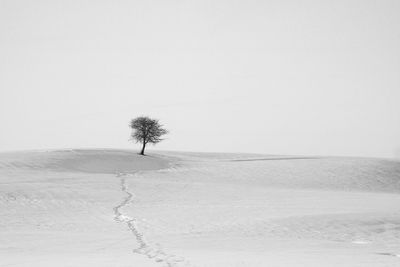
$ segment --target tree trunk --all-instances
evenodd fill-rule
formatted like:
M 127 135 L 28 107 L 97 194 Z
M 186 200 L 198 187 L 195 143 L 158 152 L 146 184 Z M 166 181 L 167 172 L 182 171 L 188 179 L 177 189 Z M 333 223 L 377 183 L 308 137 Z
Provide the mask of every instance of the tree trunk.
M 144 155 L 145 148 L 146 144 L 146 142 L 143 142 L 142 151 L 141 149 L 140 155 Z

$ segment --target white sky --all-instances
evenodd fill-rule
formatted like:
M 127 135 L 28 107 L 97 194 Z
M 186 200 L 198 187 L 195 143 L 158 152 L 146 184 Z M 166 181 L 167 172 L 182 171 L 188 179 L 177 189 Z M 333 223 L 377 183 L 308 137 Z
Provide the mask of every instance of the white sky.
M 87 147 L 139 148 L 129 142 L 129 119 L 141 115 L 148 115 L 159 119 L 171 132 L 165 141 L 157 145 L 158 149 L 201 151 L 258 152 L 272 154 L 339 155 L 393 157 L 400 149 L 400 1 L 373 0 L 315 1 L 220 0 L 200 1 L 167 0 L 149 1 L 81 1 L 36 1 L 0 0 L 0 150 Z

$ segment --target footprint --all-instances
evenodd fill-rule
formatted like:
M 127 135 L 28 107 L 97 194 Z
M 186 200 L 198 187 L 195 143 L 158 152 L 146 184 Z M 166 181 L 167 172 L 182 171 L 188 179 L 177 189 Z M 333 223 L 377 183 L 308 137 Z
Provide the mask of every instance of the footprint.
M 400 254 L 389 253 L 385 252 L 380 252 L 382 253 L 377 253 L 375 254 L 387 256 L 400 257 Z

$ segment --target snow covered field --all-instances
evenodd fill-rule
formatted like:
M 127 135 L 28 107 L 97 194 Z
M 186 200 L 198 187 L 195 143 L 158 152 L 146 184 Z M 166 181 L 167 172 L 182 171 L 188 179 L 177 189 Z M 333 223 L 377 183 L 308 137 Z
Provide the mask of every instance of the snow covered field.
M 400 266 L 400 162 L 380 159 L 272 156 L 264 155 L 161 152 L 141 158 L 130 150 L 71 150 L 0 153 L 0 266 L 144 266 L 252 267 L 301 266 L 364 266 Z

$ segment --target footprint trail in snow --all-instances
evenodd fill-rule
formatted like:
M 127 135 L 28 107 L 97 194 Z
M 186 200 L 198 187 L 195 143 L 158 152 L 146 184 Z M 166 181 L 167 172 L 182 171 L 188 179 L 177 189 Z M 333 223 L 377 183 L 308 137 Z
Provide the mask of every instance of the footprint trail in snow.
M 165 253 L 162 249 L 160 245 L 151 245 L 144 239 L 143 235 L 139 230 L 137 224 L 137 219 L 128 216 L 122 213 L 122 209 L 132 203 L 134 197 L 133 193 L 130 192 L 126 182 L 127 177 L 137 175 L 137 172 L 128 174 L 126 173 L 117 173 L 116 175 L 120 180 L 121 191 L 126 195 L 123 199 L 121 203 L 113 208 L 114 214 L 114 219 L 118 222 L 125 223 L 136 239 L 138 243 L 139 247 L 133 250 L 134 254 L 135 253 L 141 254 L 153 260 L 158 263 L 163 264 L 168 267 L 172 267 L 191 266 L 189 262 L 183 258 L 170 254 Z

